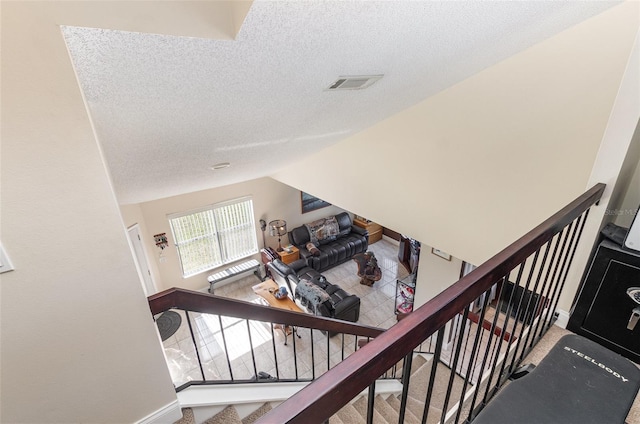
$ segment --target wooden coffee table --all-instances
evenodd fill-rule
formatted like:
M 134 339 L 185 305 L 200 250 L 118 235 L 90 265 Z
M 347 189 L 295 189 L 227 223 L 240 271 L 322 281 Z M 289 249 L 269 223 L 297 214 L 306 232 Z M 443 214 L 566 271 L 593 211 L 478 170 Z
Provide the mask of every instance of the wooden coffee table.
M 282 299 L 278 299 L 272 294 L 278 291 L 279 287 L 273 280 L 268 279 L 263 282 L 252 287 L 252 289 L 256 295 L 260 296 L 269 306 L 280 309 L 288 310 L 296 312 L 304 313 L 304 311 L 296 305 L 294 301 L 290 298 L 288 296 Z M 291 326 L 280 324 L 276 324 L 275 327 L 283 332 L 285 339 L 284 344 L 287 345 L 287 338 L 289 334 L 294 333 L 298 338 L 302 337 L 298 334 L 295 326 Z

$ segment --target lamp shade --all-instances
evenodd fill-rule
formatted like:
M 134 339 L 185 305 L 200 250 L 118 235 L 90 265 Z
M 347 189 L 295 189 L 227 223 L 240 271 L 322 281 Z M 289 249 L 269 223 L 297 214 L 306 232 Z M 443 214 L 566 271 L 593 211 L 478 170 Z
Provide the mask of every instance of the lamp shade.
M 285 235 L 287 232 L 286 221 L 282 220 L 276 220 L 269 222 L 270 234 L 272 236 L 280 236 L 278 237 Z

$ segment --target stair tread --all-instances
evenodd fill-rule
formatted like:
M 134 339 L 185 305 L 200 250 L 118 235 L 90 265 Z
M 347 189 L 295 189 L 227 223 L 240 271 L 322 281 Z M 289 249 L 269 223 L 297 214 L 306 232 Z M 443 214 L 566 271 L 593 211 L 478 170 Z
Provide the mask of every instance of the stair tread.
M 329 424 L 345 424 L 345 422 L 340 419 L 340 417 L 334 414 L 333 416 L 329 418 Z
M 401 405 L 400 401 L 396 395 L 391 395 L 387 397 L 386 401 L 394 410 L 399 417 L 400 405 Z M 404 422 L 407 424 L 420 424 L 421 420 L 417 417 L 409 410 L 405 408 L 405 413 Z
M 384 399 L 382 395 L 377 395 L 375 398 L 375 408 L 385 420 L 389 423 L 397 423 L 398 419 L 398 414 L 392 406 L 387 403 L 386 399 Z
M 408 396 L 424 404 L 431 372 L 434 361 L 430 360 L 413 373 L 410 382 Z M 436 372 L 434 387 L 430 404 L 433 407 L 442 410 L 443 408 L 449 381 L 452 371 L 444 365 L 438 362 Z M 448 402 L 447 409 L 450 409 L 460 398 L 461 393 L 464 381 L 460 376 L 454 374 L 453 384 L 450 397 Z
M 366 421 L 368 405 L 368 396 L 362 396 L 352 403 L 352 404 L 359 413 L 361 415 L 362 419 Z M 389 424 L 385 418 L 374 408 L 373 413 L 373 424 Z
M 270 411 L 272 408 L 270 404 L 271 403 L 265 403 L 256 410 L 244 418 L 242 420 L 242 424 L 252 424 L 259 418 L 263 415 Z
M 242 424 L 242 421 L 235 407 L 231 406 L 227 406 L 221 411 L 212 417 L 206 420 L 203 424 Z
M 336 414 L 344 423 L 357 423 L 362 422 L 362 417 L 358 411 L 354 408 L 352 404 L 349 403 L 339 410 Z
M 411 373 L 412 375 L 419 370 L 422 366 L 430 361 L 420 354 L 417 354 L 413 356 L 412 361 L 412 369 Z
M 419 401 L 410 397 L 407 397 L 407 411 L 409 411 L 415 416 L 420 418 L 421 421 L 424 411 L 424 402 Z M 428 415 L 427 420 L 427 424 L 438 424 L 442 411 L 435 407 L 430 406 Z

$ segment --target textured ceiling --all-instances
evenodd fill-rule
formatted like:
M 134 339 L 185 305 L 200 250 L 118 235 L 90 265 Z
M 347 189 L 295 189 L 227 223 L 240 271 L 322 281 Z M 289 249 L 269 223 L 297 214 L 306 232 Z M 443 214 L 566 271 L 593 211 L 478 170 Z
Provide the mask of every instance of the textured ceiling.
M 521 1 L 505 2 L 359 1 L 255 1 L 235 40 L 221 40 L 66 26 L 62 30 L 121 204 L 134 203 L 210 188 L 269 175 L 283 165 L 330 145 L 410 106 L 474 74 L 616 4 L 611 2 Z M 365 90 L 330 92 L 323 90 L 340 75 L 384 74 L 384 78 Z M 216 172 L 208 169 L 218 162 L 231 162 L 231 167 Z

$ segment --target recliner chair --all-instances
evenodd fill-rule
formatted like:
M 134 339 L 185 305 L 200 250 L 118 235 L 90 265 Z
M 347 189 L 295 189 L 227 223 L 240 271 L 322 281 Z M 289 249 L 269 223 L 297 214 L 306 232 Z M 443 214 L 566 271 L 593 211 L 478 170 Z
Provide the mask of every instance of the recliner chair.
M 337 285 L 329 283 L 323 275 L 308 266 L 305 260 L 301 259 L 288 265 L 284 263 L 281 260 L 277 259 L 267 264 L 273 279 L 278 285 L 286 287 L 292 299 L 296 300 L 296 289 L 300 280 L 307 280 L 322 290 L 329 296 L 329 300 L 322 303 L 316 304 L 313 299 L 309 299 L 298 296 L 299 303 L 312 313 L 321 316 L 355 322 L 359 319 L 360 303 L 360 297 L 348 293 Z

